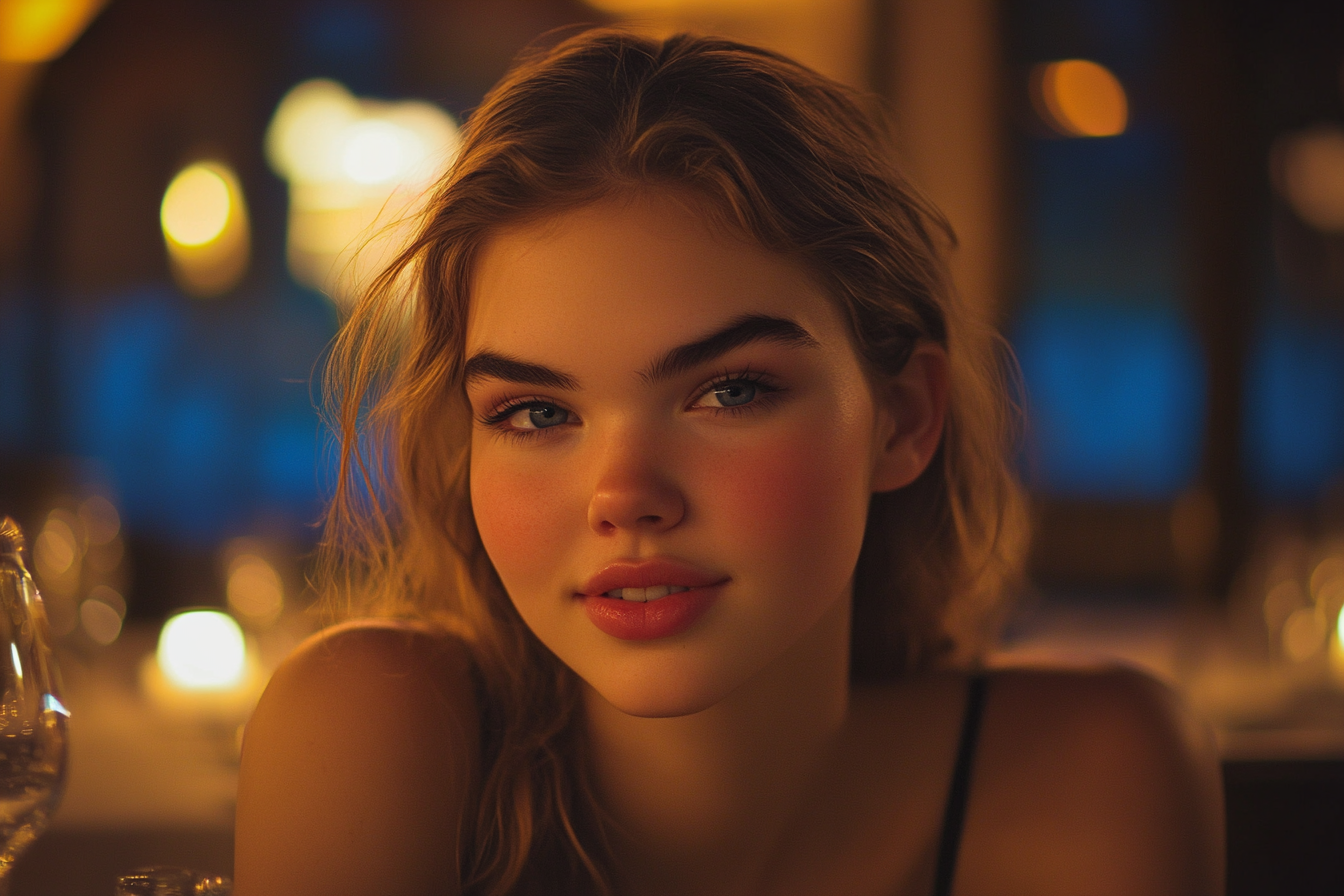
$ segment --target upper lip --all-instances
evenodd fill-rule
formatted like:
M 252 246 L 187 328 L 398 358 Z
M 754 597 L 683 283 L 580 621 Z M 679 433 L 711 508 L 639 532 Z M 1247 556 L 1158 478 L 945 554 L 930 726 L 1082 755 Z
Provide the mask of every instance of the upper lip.
M 681 561 L 663 558 L 652 558 L 641 560 L 620 560 L 609 564 L 592 577 L 582 586 L 581 593 L 585 595 L 602 595 L 611 591 L 628 587 L 645 588 L 656 586 L 678 586 L 693 588 L 714 585 L 727 581 L 727 576 L 707 571 Z

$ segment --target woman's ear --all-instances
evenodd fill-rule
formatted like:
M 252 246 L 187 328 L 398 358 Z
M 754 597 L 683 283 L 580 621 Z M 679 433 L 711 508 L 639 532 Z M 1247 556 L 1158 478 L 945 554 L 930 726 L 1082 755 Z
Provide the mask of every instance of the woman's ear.
M 945 349 L 934 343 L 920 343 L 915 348 L 901 373 L 879 386 L 877 441 L 872 483 L 872 492 L 890 491 L 910 484 L 925 470 L 941 442 L 946 411 L 949 374 L 949 362 Z

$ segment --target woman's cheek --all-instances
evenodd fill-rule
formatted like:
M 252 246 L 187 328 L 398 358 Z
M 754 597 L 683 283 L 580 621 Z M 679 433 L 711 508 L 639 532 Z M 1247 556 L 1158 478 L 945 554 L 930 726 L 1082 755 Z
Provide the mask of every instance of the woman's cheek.
M 557 479 L 555 475 L 504 464 L 474 463 L 471 472 L 471 493 L 474 516 L 485 549 L 510 594 L 529 587 L 528 574 L 537 575 L 556 567 L 556 561 L 565 549 L 565 535 L 555 524 L 562 498 L 556 493 Z
M 717 516 L 740 545 L 749 546 L 760 557 L 783 565 L 818 564 L 826 554 L 843 565 L 851 553 L 856 557 L 866 519 L 868 492 L 865 481 L 868 459 L 861 451 L 851 451 L 830 432 L 821 435 L 772 438 L 734 452 L 728 457 L 706 464 L 700 494 L 717 504 Z

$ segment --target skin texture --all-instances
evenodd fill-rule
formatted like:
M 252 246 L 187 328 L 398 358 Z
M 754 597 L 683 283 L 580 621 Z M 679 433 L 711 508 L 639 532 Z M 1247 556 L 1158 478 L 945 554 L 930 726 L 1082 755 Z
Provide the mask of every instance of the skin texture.
M 517 609 L 538 637 L 582 678 L 594 784 L 611 821 L 614 884 L 621 894 L 926 894 L 932 886 L 936 843 L 964 708 L 966 677 L 954 672 L 913 676 L 887 686 L 852 688 L 848 681 L 849 597 L 869 495 L 910 483 L 930 460 L 942 430 L 947 360 L 939 348 L 921 345 L 897 380 L 875 386 L 863 372 L 833 303 L 797 263 L 710 227 L 691 195 L 649 189 L 499 231 L 478 260 L 466 356 L 512 359 L 563 374 L 539 386 L 479 366 L 467 389 L 474 414 L 471 499 L 483 542 Z M 238 895 L 455 893 L 455 825 L 480 764 L 466 648 L 449 635 L 355 624 L 310 642 L 278 671 L 248 727 L 239 796 L 236 882 Z M 955 893 L 1219 893 L 1222 887 L 1221 793 L 1207 737 L 1165 689 L 1135 672 L 1000 672 L 992 675 Z M 715 604 L 685 632 L 657 641 L 625 642 L 595 629 L 575 595 L 589 578 L 612 561 L 672 557 L 722 580 Z M 751 315 L 794 322 L 807 339 L 757 339 L 667 377 L 644 376 L 668 353 Z M 749 373 L 771 387 L 729 413 L 725 382 Z

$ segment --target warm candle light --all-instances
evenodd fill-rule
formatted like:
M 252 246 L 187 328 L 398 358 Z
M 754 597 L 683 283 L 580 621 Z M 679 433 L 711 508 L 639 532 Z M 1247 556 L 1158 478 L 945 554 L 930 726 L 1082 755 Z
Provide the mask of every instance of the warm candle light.
M 225 613 L 211 610 L 197 610 L 184 612 L 170 618 L 163 627 L 158 643 L 157 658 L 160 669 L 169 681 L 185 690 L 225 690 L 241 684 L 246 668 L 246 651 L 243 633 L 235 621 Z

